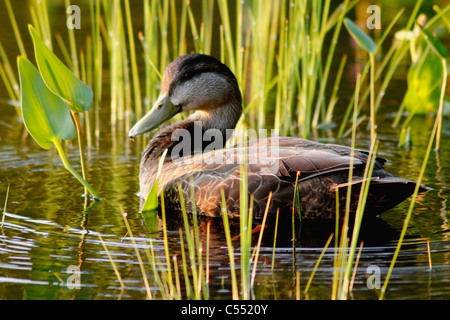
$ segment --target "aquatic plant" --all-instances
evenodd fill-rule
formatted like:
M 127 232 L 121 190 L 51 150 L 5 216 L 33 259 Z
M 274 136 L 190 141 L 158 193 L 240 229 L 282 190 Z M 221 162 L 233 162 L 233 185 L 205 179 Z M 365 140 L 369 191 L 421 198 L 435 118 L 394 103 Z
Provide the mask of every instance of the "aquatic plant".
M 370 121 L 370 125 L 372 144 L 375 142 L 376 131 L 375 110 L 375 81 L 374 76 L 375 70 L 375 58 L 374 54 L 377 49 L 377 46 L 371 37 L 365 33 L 353 22 L 349 19 L 345 17 L 344 22 L 347 29 L 352 36 L 360 46 L 369 53 L 370 61 Z
M 60 143 L 60 139 L 71 140 L 75 137 L 77 132 L 72 116 L 77 124 L 76 112 L 89 110 L 92 104 L 92 91 L 83 83 L 50 51 L 37 34 L 35 29 L 30 25 L 29 29 L 34 42 L 36 60 L 39 67 L 39 72 L 26 57 L 21 56 L 17 59 L 20 80 L 22 113 L 25 125 L 28 131 L 40 146 L 45 149 L 50 149 L 52 145 L 55 145 L 65 167 L 97 200 L 101 197 L 70 164 Z
M 159 178 L 162 172 L 162 165 L 163 167 L 165 157 L 167 153 L 167 148 L 161 156 L 159 161 L 158 168 L 156 175 L 155 181 L 151 188 L 151 189 L 144 204 L 142 207 L 141 212 L 144 218 L 145 223 L 148 229 L 153 232 L 157 231 L 158 225 L 158 220 L 157 211 L 159 207 L 159 199 L 158 195 L 159 189 L 158 190 L 159 182 Z
M 403 37 L 410 43 L 411 65 L 408 71 L 407 80 L 408 88 L 403 101 L 404 107 L 411 115 L 423 115 L 436 113 L 439 105 L 441 89 L 438 79 L 443 79 L 444 75 L 444 71 L 441 59 L 447 57 L 447 50 L 437 37 L 434 36 L 430 30 L 433 23 L 432 19 L 430 23 L 426 23 L 427 19 L 425 15 L 420 15 L 417 20 L 414 30 L 409 32 L 400 31 L 395 34 L 397 38 Z M 439 8 L 435 7 L 436 11 L 441 12 Z M 445 113 L 450 110 L 444 110 Z

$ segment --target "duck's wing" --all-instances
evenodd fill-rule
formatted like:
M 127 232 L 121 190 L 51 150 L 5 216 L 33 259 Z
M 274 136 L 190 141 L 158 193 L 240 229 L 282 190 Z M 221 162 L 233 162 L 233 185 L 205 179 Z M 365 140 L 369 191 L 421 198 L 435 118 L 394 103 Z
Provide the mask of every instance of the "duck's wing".
M 343 172 L 347 173 L 350 167 L 359 168 L 364 166 L 367 154 L 356 151 L 358 155 L 352 156 L 349 148 L 343 150 L 306 140 L 293 138 L 276 138 L 280 141 L 272 139 L 264 139 L 250 142 L 245 148 L 237 146 L 191 157 L 184 157 L 165 164 L 160 181 L 160 190 L 164 189 L 167 196 L 178 197 L 178 184 L 182 188 L 184 200 L 190 201 L 191 195 L 191 190 L 194 190 L 196 202 L 203 213 L 210 215 L 218 215 L 223 192 L 229 211 L 238 212 L 239 208 L 241 170 L 246 163 L 248 186 L 248 191 L 258 203 L 263 203 L 272 191 L 273 198 L 281 201 L 292 200 L 295 181 L 303 182 L 313 178 Z M 145 198 L 151 186 L 144 185 L 140 192 Z M 336 181 L 341 183 L 346 181 Z

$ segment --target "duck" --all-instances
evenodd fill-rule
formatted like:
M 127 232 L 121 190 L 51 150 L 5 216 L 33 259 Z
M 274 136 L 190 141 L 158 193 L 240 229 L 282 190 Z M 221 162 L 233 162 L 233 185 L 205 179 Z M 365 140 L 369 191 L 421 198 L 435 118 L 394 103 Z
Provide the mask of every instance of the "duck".
M 222 217 L 224 198 L 228 217 L 236 222 L 240 215 L 240 192 L 243 168 L 245 167 L 248 197 L 248 203 L 255 221 L 261 221 L 267 212 L 268 221 L 274 221 L 275 216 L 279 216 L 280 223 L 292 221 L 292 214 L 298 219 L 324 220 L 335 219 L 338 201 L 341 219 L 346 206 L 348 188 L 351 188 L 350 215 L 355 213 L 367 163 L 372 155 L 367 151 L 336 144 L 327 144 L 295 137 L 276 136 L 257 138 L 226 148 L 226 144 L 237 124 L 243 111 L 241 93 L 235 76 L 227 66 L 212 56 L 195 53 L 178 57 L 167 66 L 162 78 L 160 94 L 153 106 L 129 131 L 130 139 L 159 127 L 179 113 L 190 113 L 182 120 L 165 126 L 155 133 L 142 153 L 139 172 L 141 208 L 156 180 L 159 161 L 164 153 L 161 173 L 158 179 L 158 195 L 163 194 L 166 217 L 175 221 L 182 219 L 183 207 L 191 216 L 194 211 L 199 217 L 218 218 Z M 365 207 L 364 215 L 376 216 L 392 208 L 412 195 L 416 187 L 416 182 L 405 178 L 395 177 L 383 167 L 387 160 L 374 155 L 375 160 Z M 432 189 L 419 185 L 419 194 Z M 299 197 L 294 201 L 296 191 Z

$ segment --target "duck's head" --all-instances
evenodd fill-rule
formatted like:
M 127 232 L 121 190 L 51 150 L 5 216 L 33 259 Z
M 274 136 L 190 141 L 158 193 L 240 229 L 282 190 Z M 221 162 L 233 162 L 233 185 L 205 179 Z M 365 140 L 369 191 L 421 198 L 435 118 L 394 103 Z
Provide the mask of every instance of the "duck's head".
M 207 120 L 214 118 L 215 123 L 224 120 L 219 117 L 225 117 L 231 119 L 234 124 L 222 124 L 222 126 L 234 126 L 242 112 L 240 91 L 235 77 L 229 68 L 213 57 L 201 54 L 192 54 L 179 57 L 170 63 L 166 69 L 163 76 L 160 95 L 149 112 L 133 126 L 129 133 L 129 137 L 134 137 L 158 127 L 163 123 L 179 113 L 192 110 L 198 111 L 191 116 L 195 119 Z

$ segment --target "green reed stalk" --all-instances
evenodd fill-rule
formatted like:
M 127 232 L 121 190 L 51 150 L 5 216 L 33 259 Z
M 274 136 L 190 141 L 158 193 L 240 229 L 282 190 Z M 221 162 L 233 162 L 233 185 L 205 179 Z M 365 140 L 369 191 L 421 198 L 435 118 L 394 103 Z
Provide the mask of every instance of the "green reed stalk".
M 143 261 L 138 248 L 132 232 L 131 228 L 127 219 L 127 214 L 121 210 L 121 214 L 124 222 L 126 226 L 128 234 L 129 234 L 139 263 L 140 270 L 142 274 L 144 284 L 146 291 L 148 300 L 149 299 L 153 299 L 152 291 L 151 290 L 146 272 L 143 262 Z
M 188 245 L 188 250 L 192 276 L 193 280 L 192 280 L 194 291 L 194 298 L 199 300 L 200 296 L 198 293 L 197 287 L 198 283 L 198 275 L 196 265 L 196 261 L 195 256 L 196 258 L 195 242 L 193 233 L 189 226 L 189 224 L 184 198 L 182 192 L 181 186 L 179 183 L 178 187 L 182 212 L 183 219 L 185 231 L 186 240 Z
M 390 82 L 398 66 L 402 62 L 407 51 L 407 47 L 404 43 L 400 43 L 398 46 L 394 45 L 393 46 L 386 55 L 385 61 L 390 61 L 390 65 L 386 73 L 384 74 L 382 83 L 381 83 L 379 91 L 380 92 L 376 99 L 375 106 L 375 112 L 377 112 L 380 106 L 385 93 Z M 391 52 L 395 53 L 391 59 Z M 380 75 L 382 71 L 382 67 L 378 73 Z
M 180 37 L 179 38 L 178 51 L 178 55 L 182 55 L 186 54 L 186 40 L 187 12 L 187 2 L 183 1 L 181 10 L 180 21 L 180 26 L 179 33 Z
M 370 126 L 371 138 L 371 142 L 372 146 L 375 143 L 376 139 L 376 129 L 375 108 L 375 81 L 374 77 L 375 71 L 375 57 L 374 53 L 369 53 L 371 67 L 370 70 Z
M 296 299 L 296 300 L 300 300 L 301 298 L 300 280 L 301 271 L 300 270 L 296 270 L 295 277 L 295 289 L 296 295 L 295 293 Z
M 272 196 L 272 192 L 270 192 L 267 201 L 266 207 L 264 213 L 260 231 L 257 244 L 252 255 L 253 256 L 252 261 L 253 259 L 253 266 L 250 279 L 250 287 L 253 288 L 254 286 L 254 281 L 255 279 L 257 266 L 261 244 L 263 236 L 264 230 L 266 227 L 266 222 L 270 205 L 271 203 Z
M 402 59 L 406 51 L 404 51 L 403 40 L 398 44 L 392 45 L 380 64 L 376 70 L 374 78 L 376 83 L 383 76 L 383 81 L 380 87 L 380 93 L 377 97 L 377 100 L 375 104 L 375 112 L 377 111 L 389 83 L 394 73 Z M 397 21 L 400 17 L 404 10 L 400 10 L 385 30 L 379 40 L 378 39 L 377 47 L 374 53 L 375 54 L 379 53 L 384 42 Z M 338 136 L 345 136 L 344 131 L 353 107 L 355 96 L 354 94 L 349 103 L 339 129 Z M 369 86 L 363 93 L 359 100 L 358 109 L 358 114 L 371 92 L 371 86 Z M 361 82 L 364 82 L 367 75 L 369 75 L 369 69 L 372 64 L 368 62 L 365 66 L 361 74 Z M 413 21 L 415 16 L 411 16 L 408 22 L 407 26 L 411 27 Z M 412 14 L 417 14 L 417 10 L 421 4 L 418 1 Z M 385 73 L 384 70 L 387 65 L 388 67 Z
M 165 255 L 167 267 L 168 277 L 169 281 L 169 285 L 172 289 L 173 285 L 172 278 L 172 273 L 170 257 L 168 238 L 167 229 L 167 223 L 166 214 L 165 203 L 164 190 L 161 191 L 160 200 L 160 204 L 162 220 L 163 228 L 163 238 Z M 178 272 L 176 265 L 175 268 L 175 274 L 176 272 L 175 279 L 177 280 L 178 276 L 177 272 Z M 178 297 L 181 298 L 181 294 L 179 294 Z M 177 285 L 179 286 L 179 282 Z
M 205 278 L 206 274 L 205 273 L 203 261 L 203 253 L 202 242 L 200 242 L 200 235 L 198 223 L 198 218 L 196 205 L 195 198 L 195 191 L 193 182 L 193 178 L 191 175 L 190 180 L 191 206 L 191 210 L 193 219 L 193 230 L 196 252 L 197 252 L 198 270 L 199 277 L 198 278 L 197 290 L 199 295 L 203 292 L 203 298 L 207 300 L 208 294 L 208 288 L 206 285 L 207 282 Z
M 87 181 L 87 167 L 85 155 L 84 150 L 85 150 L 84 139 L 83 131 L 79 118 L 78 113 L 71 110 L 72 117 L 74 121 L 77 132 L 78 142 L 79 151 L 80 155 L 80 160 L 82 172 L 83 179 Z M 85 194 L 87 194 L 87 189 L 85 185 Z
M 445 95 L 446 80 L 447 76 L 447 70 L 445 65 L 444 67 L 444 76 L 442 86 L 439 109 L 438 115 L 437 115 L 432 129 L 427 148 L 421 168 L 419 175 L 416 181 L 416 186 L 413 194 L 411 198 L 410 205 L 406 217 L 405 217 L 402 229 L 395 252 L 393 257 L 380 293 L 379 299 L 382 300 L 387 290 L 387 286 L 389 281 L 404 239 L 410 220 L 412 216 L 412 212 L 415 205 L 421 182 L 422 182 L 425 171 L 432 148 L 433 142 L 436 137 L 436 147 L 438 147 L 437 143 L 438 129 L 439 129 L 442 116 L 442 112 Z
M 164 0 L 162 3 L 158 1 L 158 8 L 157 6 L 159 20 L 160 36 L 160 64 L 162 66 L 166 66 L 170 62 L 171 58 L 169 51 L 168 31 L 169 21 L 168 23 L 169 9 L 169 0 Z
M 220 35 L 220 61 L 224 62 L 225 60 L 225 43 L 224 34 L 223 25 L 220 25 L 219 33 Z
M 100 0 L 89 1 L 89 8 L 91 25 L 92 53 L 92 59 L 93 67 L 92 76 L 93 101 L 94 125 L 95 129 L 94 130 L 97 150 L 99 145 L 100 131 L 100 122 L 99 107 L 101 99 L 102 89 L 102 62 L 103 58 L 102 47 L 102 40 L 100 36 L 100 14 L 101 4 Z
M 324 256 L 329 245 L 334 236 L 335 235 L 331 234 L 328 239 L 322 251 L 317 260 L 311 273 L 308 281 L 305 287 L 304 294 L 306 296 L 308 292 L 315 274 L 318 268 L 323 257 Z
M 427 240 L 427 254 L 429 269 L 431 273 L 432 270 L 432 262 L 431 257 L 430 242 L 431 241 Z
M 270 97 L 269 95 L 272 90 L 272 88 L 276 83 L 273 76 L 276 53 L 277 37 L 278 26 L 280 22 L 280 13 L 283 2 L 277 1 L 272 5 L 272 10 L 266 10 L 260 1 L 259 3 L 259 11 L 257 19 L 259 24 L 264 20 L 263 27 L 268 37 L 264 40 L 259 30 L 257 31 L 259 34 L 259 40 L 265 53 L 265 57 L 260 56 L 261 62 L 263 66 L 263 81 L 261 84 L 261 100 L 258 115 L 259 127 L 263 127 L 267 126 L 266 119 L 266 113 L 269 109 L 268 106 L 270 102 Z M 269 16 L 264 18 L 264 11 L 272 14 Z
M 235 23 L 235 44 L 236 66 L 236 72 L 235 74 L 242 93 L 245 95 L 245 85 L 244 81 L 246 70 L 244 67 L 243 51 L 246 51 L 247 48 L 243 47 L 242 35 L 243 29 L 242 31 L 243 23 L 243 3 L 240 1 L 236 1 L 236 9 L 235 14 L 236 18 Z
M 205 287 L 207 296 L 209 297 L 209 293 L 210 273 L 210 228 L 211 225 L 209 221 L 207 224 L 207 233 L 206 252 L 206 266 L 205 283 Z
M 92 42 L 92 37 L 88 35 L 86 38 L 86 62 L 84 67 L 84 60 L 82 66 L 82 79 L 91 89 L 93 86 L 93 76 Z M 84 112 L 85 120 L 85 137 L 87 144 L 87 151 L 91 150 L 92 144 L 92 121 L 90 112 Z M 80 57 L 85 57 L 82 53 Z
M 324 71 L 322 75 L 321 83 L 312 121 L 312 128 L 316 129 L 318 124 L 320 111 L 323 110 L 324 106 L 325 91 L 331 66 L 333 61 L 335 49 L 337 44 L 340 32 L 345 15 L 346 11 L 346 8 L 348 4 L 348 0 L 346 0 L 343 5 L 343 8 L 338 21 L 335 27 L 334 26 L 334 31 L 330 46 L 328 49 L 328 53 Z M 327 17 L 330 5 L 329 0 L 327 0 L 325 4 L 324 11 L 322 17 L 321 29 L 320 34 L 320 39 L 317 39 L 323 44 L 327 31 L 326 27 Z M 339 81 L 335 81 L 335 87 L 338 82 Z M 336 79 L 340 79 L 338 76 Z
M 197 28 L 192 10 L 190 5 L 187 6 L 188 15 L 190 23 L 195 50 L 197 52 L 201 53 L 205 52 L 204 49 L 203 45 L 202 38 L 199 33 Z
M 280 67 L 285 63 L 284 57 L 285 57 L 284 50 L 286 42 L 285 37 L 286 39 L 286 33 L 285 31 L 287 27 L 287 21 L 284 23 L 280 23 L 279 39 L 280 45 L 278 64 L 278 68 L 280 71 L 280 78 L 278 86 L 276 88 L 275 115 L 274 116 L 274 128 L 285 128 L 281 126 L 282 119 L 284 114 L 291 114 L 288 112 L 282 113 L 282 108 L 283 110 L 286 103 L 286 99 L 287 91 L 283 85 L 284 84 L 283 79 L 284 81 L 285 77 L 281 76 L 285 74 Z M 282 21 L 284 21 L 284 10 L 282 10 Z M 287 134 L 283 130 L 283 135 Z
M 123 106 L 123 69 L 122 35 L 123 31 L 122 18 L 121 5 L 119 0 L 114 0 L 112 8 L 110 10 L 110 17 L 109 26 L 107 23 L 107 27 L 110 33 L 110 66 L 111 70 L 110 77 L 111 87 L 110 85 L 111 101 L 111 124 L 114 131 L 117 124 L 117 121 L 122 115 L 120 111 Z
M 164 276 L 164 272 L 159 273 L 157 267 L 159 265 L 161 265 L 161 260 L 157 259 L 156 258 L 152 241 L 150 241 L 150 250 L 146 249 L 145 251 L 147 259 L 152 267 L 154 280 L 160 290 L 163 299 L 167 300 L 168 299 L 172 298 L 172 295 L 173 291 L 171 286 L 169 289 L 168 282 L 168 281 L 164 281 L 163 282 L 163 278 L 167 279 L 168 278 Z M 168 267 L 170 268 L 170 264 Z
M 235 57 L 233 54 L 233 47 L 232 34 L 231 30 L 229 12 L 228 8 L 228 4 L 226 0 L 218 0 L 218 6 L 224 33 L 225 45 L 226 43 L 225 49 L 227 53 L 226 61 L 227 61 L 231 69 L 234 73 L 236 70 L 236 66 Z
M 175 280 L 176 294 L 177 300 L 181 300 L 182 295 L 181 290 L 180 278 L 178 268 L 177 256 L 175 255 L 174 254 L 173 259 L 175 275 Z
M 9 195 L 10 187 L 10 183 L 8 183 L 8 186 L 5 198 L 3 210 L 2 215 L 1 227 L 2 229 L 5 221 L 6 213 L 7 204 Z
M 279 79 L 276 83 L 275 92 L 275 113 L 274 126 L 280 128 L 282 133 L 289 135 L 295 126 L 293 114 L 298 114 L 297 122 L 301 129 L 302 134 L 305 138 L 313 129 L 317 128 L 320 120 L 330 119 L 332 114 L 332 108 L 325 109 L 325 93 L 335 49 L 344 16 L 356 3 L 347 1 L 339 6 L 333 13 L 329 14 L 330 2 L 311 1 L 311 3 L 299 0 L 292 2 L 290 6 L 281 5 L 278 22 L 279 28 L 278 32 L 279 44 L 273 51 L 277 57 L 276 69 Z M 328 33 L 335 27 L 331 40 L 326 63 L 322 66 L 322 59 L 323 47 Z M 274 64 L 268 63 L 264 72 L 273 69 Z M 266 101 L 268 96 L 264 95 L 264 103 L 269 106 L 270 101 Z M 333 86 L 337 89 L 338 83 L 336 78 Z M 336 101 L 330 100 L 329 104 L 335 105 Z M 262 67 L 255 66 L 255 70 L 262 70 Z M 266 108 L 265 112 L 270 112 L 270 108 Z M 263 91 L 270 95 L 270 90 Z M 255 65 L 252 57 L 252 66 Z M 273 80 L 270 75 L 269 81 Z M 257 34 L 264 34 L 262 31 Z M 251 88 L 255 88 L 254 83 Z M 257 47 L 254 43 L 253 47 Z
M 402 51 L 403 41 L 400 41 L 400 43 L 392 45 L 376 70 L 375 77 L 375 81 L 377 81 L 382 77 L 383 80 L 380 86 L 379 93 L 377 96 L 375 104 L 375 113 L 378 109 L 384 96 L 384 94 L 391 80 L 393 75 L 399 64 L 404 54 Z M 379 39 L 376 52 L 382 49 L 379 49 L 382 45 L 391 31 L 398 19 L 400 18 L 404 11 L 404 9 L 401 9 L 394 18 L 389 24 Z M 361 106 L 362 101 L 365 101 L 370 92 L 370 87 L 365 90 L 362 100 L 360 104 Z M 384 70 L 388 64 L 389 61 L 389 68 L 388 68 L 384 74 Z
M 207 54 L 211 54 L 212 44 L 213 28 L 214 6 L 214 1 L 216 0 L 204 0 L 203 3 L 202 7 L 203 27 L 204 33 L 202 43 L 203 41 L 204 51 Z
M 79 79 L 80 75 L 80 68 L 77 54 L 77 50 L 74 32 L 74 29 L 70 28 L 68 28 L 69 44 L 70 48 L 71 64 L 72 70 Z M 70 0 L 65 0 L 65 5 L 67 9 L 71 4 L 70 5 Z
M 297 204 L 298 213 L 300 224 L 301 225 L 302 218 L 301 207 L 301 199 L 300 192 L 298 184 L 298 179 L 301 173 L 300 171 L 297 171 L 296 175 L 294 191 L 292 211 L 292 243 L 294 251 L 293 251 L 295 254 L 296 239 L 297 241 L 296 234 L 296 227 L 295 223 L 296 221 L 295 212 L 295 208 Z
M 87 35 L 86 38 L 86 55 L 85 53 L 86 58 L 86 62 L 85 67 L 82 68 L 82 70 L 85 74 L 84 78 L 84 82 L 91 88 L 93 87 L 93 40 L 91 35 Z
M 203 259 L 202 254 L 203 256 L 203 250 L 202 243 L 200 243 L 200 244 L 196 249 L 196 250 L 198 257 L 198 273 L 197 294 L 201 297 L 206 300 L 207 298 L 207 290 L 205 290 L 205 283 L 204 278 L 205 274 L 204 270 Z M 203 298 L 202 295 L 201 295 L 203 292 Z
M 192 293 L 193 289 L 191 283 L 189 279 L 189 273 L 187 267 L 187 262 L 185 250 L 184 245 L 184 239 L 182 230 L 180 227 L 179 232 L 181 253 L 182 261 L 182 265 L 183 273 L 185 281 L 186 297 L 188 299 L 192 299 Z
M 333 281 L 331 298 L 334 300 L 342 297 L 342 292 L 344 288 L 345 278 L 343 276 L 347 261 L 348 234 L 350 213 L 351 197 L 352 189 L 354 152 L 356 144 L 357 110 L 361 81 L 361 75 L 358 73 L 357 78 L 355 92 L 355 96 L 353 112 L 352 136 L 351 145 L 350 163 L 348 177 L 348 182 L 344 217 L 340 235 L 339 248 L 337 244 L 337 239 L 335 242 L 335 252 L 339 251 L 339 255 L 335 255 L 335 259 L 334 263 L 335 271 L 333 274 Z M 339 192 L 337 189 L 336 200 L 336 209 L 339 210 Z M 338 220 L 336 220 L 336 240 L 338 233 Z M 339 211 L 337 211 L 337 217 L 339 217 Z
M 125 130 L 127 133 L 131 129 L 131 125 L 130 116 L 132 113 L 131 107 L 132 105 L 132 99 L 130 75 L 129 64 L 128 52 L 126 47 L 125 30 L 122 24 L 121 33 L 121 43 L 123 44 L 121 49 L 122 61 L 121 60 L 122 66 L 121 70 L 123 81 L 121 90 L 122 100 L 120 104 L 119 103 L 118 119 L 120 122 L 120 127 L 121 129 L 125 123 Z
M 336 211 L 335 224 L 335 228 L 334 239 L 335 237 L 334 251 L 333 272 L 332 284 L 331 299 L 336 301 L 337 297 L 338 288 L 339 274 L 339 270 L 338 266 L 340 266 L 340 254 L 338 254 L 339 248 L 339 225 L 340 213 L 339 198 L 340 200 L 339 193 L 339 188 L 337 188 L 336 191 Z
M 352 238 L 349 250 L 348 258 L 346 262 L 346 269 L 344 275 L 344 280 L 341 293 L 340 299 L 347 299 L 350 288 L 351 279 L 350 279 L 358 239 L 363 217 L 366 202 L 368 195 L 370 184 L 370 178 L 372 175 L 374 165 L 376 161 L 376 154 L 378 145 L 375 141 L 375 145 L 372 144 L 369 157 L 366 166 L 364 173 L 358 202 L 358 206 L 356 210 L 355 217 L 355 221 L 352 234 Z M 374 138 L 376 142 L 376 135 Z
M 221 209 L 221 214 L 222 216 L 226 241 L 229 254 L 228 253 L 229 258 L 231 274 L 231 282 L 232 300 L 239 300 L 239 290 L 237 282 L 235 263 L 234 250 L 231 238 L 229 221 L 227 211 L 225 196 L 223 189 L 221 189 L 221 196 L 222 200 Z
M 12 103 L 13 103 L 16 109 L 17 114 L 20 116 L 21 112 L 18 105 L 18 101 L 15 90 L 14 91 L 13 86 L 10 82 L 10 79 L 6 73 L 4 68 L 2 64 L 0 62 L 0 76 L 2 79 Z
M 136 58 L 136 53 L 134 37 L 131 15 L 130 10 L 129 0 L 125 0 L 125 11 L 127 28 L 129 44 L 130 55 L 132 78 L 133 84 L 134 102 L 135 108 L 136 118 L 141 118 L 143 114 L 142 109 L 141 92 L 139 80 L 139 76 Z
M 204 268 L 202 260 L 202 255 L 203 253 L 202 246 L 199 240 L 198 222 L 197 219 L 195 209 L 192 214 L 193 218 L 193 227 L 191 228 L 189 224 L 189 220 L 183 195 L 181 186 L 179 183 L 178 188 L 182 213 L 187 243 L 188 243 L 188 249 L 190 262 L 191 266 L 192 280 L 194 291 L 194 298 L 198 300 L 202 298 L 207 299 L 208 295 L 207 287 L 205 290 L 205 275 Z M 197 268 L 197 264 L 198 266 L 198 271 Z
M 11 23 L 13 30 L 19 49 L 20 55 L 27 57 L 22 38 L 16 21 L 15 16 L 10 3 L 10 0 L 4 0 L 5 4 Z
M 274 269 L 275 258 L 275 254 L 277 235 L 278 231 L 279 213 L 279 209 L 277 209 L 277 213 L 276 217 L 275 226 L 273 241 L 272 258 L 271 269 L 272 273 Z
M 171 35 L 172 37 L 172 49 L 174 54 L 176 55 L 179 50 L 179 45 L 177 28 L 178 24 L 177 19 L 177 10 L 175 2 L 175 0 L 170 0 L 169 6 L 170 10 L 171 29 L 172 31 Z M 183 3 L 185 2 L 184 0 Z
M 100 138 L 100 126 L 101 122 L 100 117 L 100 110 L 102 90 L 102 80 L 103 70 L 102 66 L 103 60 L 103 56 L 102 51 L 103 47 L 101 38 L 99 36 L 97 46 L 98 55 L 95 59 L 94 68 L 95 72 L 95 84 L 96 82 L 95 89 L 94 99 L 95 121 L 95 133 L 97 150 L 99 148 Z
M 249 203 L 248 180 L 248 163 L 247 142 L 244 136 L 240 145 L 242 146 L 240 155 L 240 159 L 244 159 L 244 163 L 240 165 L 240 233 L 241 264 L 241 284 L 242 296 L 244 300 L 248 300 L 250 297 L 251 284 L 250 286 L 250 258 L 251 260 L 250 251 L 252 243 L 253 208 L 253 196 L 250 196 L 250 203 Z
M 84 187 L 92 194 L 95 199 L 101 199 L 101 197 L 83 177 L 71 166 L 67 158 L 59 140 L 55 140 L 53 141 L 52 141 L 56 147 L 64 166 L 71 174 L 75 176 L 78 181 L 83 184 Z
M 46 0 L 34 0 L 34 6 L 30 7 L 32 12 L 33 23 L 46 45 L 52 50 L 52 40 L 50 26 L 48 17 L 47 2 Z
M 100 234 L 99 233 L 98 237 L 107 255 L 112 267 L 122 289 L 122 290 L 125 289 L 125 285 L 124 284 L 121 276 L 116 264 L 115 264 L 114 260 L 111 255 L 105 242 Z
M 358 266 L 361 255 L 364 242 L 362 241 L 360 245 L 356 259 L 355 264 L 353 268 L 353 271 L 349 286 L 349 292 L 351 295 L 351 293 L 353 289 L 354 283 L 356 276 Z
M 14 72 L 9 61 L 1 43 L 0 44 L 0 54 L 2 62 L 0 66 L 0 75 L 5 85 L 10 98 L 12 101 L 17 113 L 20 117 L 21 112 L 19 108 L 20 94 L 20 86 L 18 83 Z M 22 38 L 18 28 L 17 22 L 9 0 L 5 0 L 5 5 L 7 9 L 8 14 L 13 30 L 15 38 L 19 48 L 20 53 L 22 56 L 27 57 L 24 47 Z
M 437 116 L 437 132 L 435 150 L 439 150 L 440 146 L 441 135 L 442 127 L 443 109 L 444 105 L 446 89 L 447 79 L 448 74 L 447 67 L 447 63 L 445 57 L 441 58 L 441 59 L 443 67 L 443 75 L 441 91 L 440 102 L 438 112 L 436 118 Z
M 14 94 L 11 96 L 15 96 L 15 95 L 19 96 L 20 94 L 20 90 L 17 86 L 17 79 L 13 69 L 10 63 L 7 55 L 2 44 L 0 42 L 0 57 L 2 62 L 1 65 L 4 70 L 7 82 L 7 84 L 5 80 L 5 85 L 10 85 L 13 90 Z
M 295 39 L 295 25 L 299 24 L 299 19 L 291 19 L 295 7 L 289 6 L 288 11 L 283 7 L 281 11 L 280 36 L 279 57 L 277 67 L 279 71 L 279 81 L 277 86 L 275 119 L 274 128 L 280 128 L 281 134 L 285 135 L 289 134 L 294 117 L 294 107 L 296 99 L 297 85 L 297 80 L 300 79 L 299 73 L 298 60 L 296 57 L 299 56 L 299 43 Z
M 144 1 L 143 9 L 144 15 L 144 31 L 142 35 L 140 32 L 140 38 L 141 44 L 143 48 L 143 53 L 146 59 L 144 59 L 145 79 L 145 97 L 146 101 L 144 107 L 144 111 L 147 112 L 148 107 L 150 104 L 152 85 L 153 78 L 152 75 L 152 61 L 153 57 L 150 50 L 151 45 L 152 33 L 153 30 L 151 20 L 151 9 L 149 0 Z M 156 3 L 155 1 L 151 3 Z M 153 51 L 157 50 L 152 50 Z
M 334 109 L 338 99 L 337 96 L 339 87 L 344 69 L 347 59 L 347 55 L 343 55 L 342 59 L 341 59 L 339 67 L 336 76 L 335 84 L 334 84 L 327 109 L 325 119 L 325 123 L 331 123 L 333 115 Z

